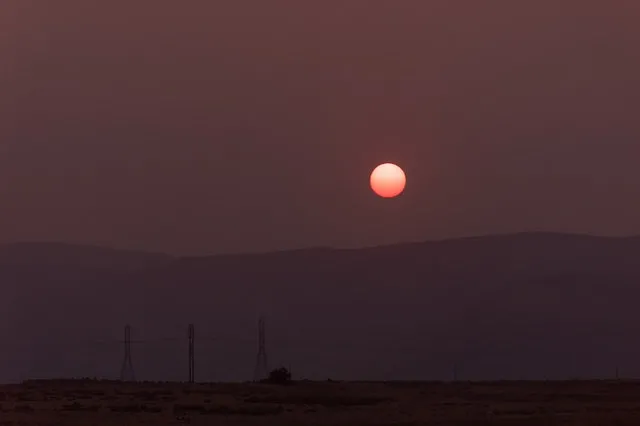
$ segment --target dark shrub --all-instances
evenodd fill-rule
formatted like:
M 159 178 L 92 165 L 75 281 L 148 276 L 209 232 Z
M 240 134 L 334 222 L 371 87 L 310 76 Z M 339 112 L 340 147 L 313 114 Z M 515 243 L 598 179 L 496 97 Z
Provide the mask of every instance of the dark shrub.
M 289 370 L 283 367 L 270 371 L 268 378 L 264 381 L 267 383 L 274 384 L 290 384 L 292 376 Z

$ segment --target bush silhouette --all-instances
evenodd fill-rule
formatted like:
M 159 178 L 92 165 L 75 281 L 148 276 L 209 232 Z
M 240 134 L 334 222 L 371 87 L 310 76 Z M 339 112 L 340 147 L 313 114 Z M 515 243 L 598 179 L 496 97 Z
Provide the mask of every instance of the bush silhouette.
M 265 382 L 273 384 L 287 384 L 291 382 L 292 375 L 288 369 L 281 367 L 270 372 L 268 377 Z

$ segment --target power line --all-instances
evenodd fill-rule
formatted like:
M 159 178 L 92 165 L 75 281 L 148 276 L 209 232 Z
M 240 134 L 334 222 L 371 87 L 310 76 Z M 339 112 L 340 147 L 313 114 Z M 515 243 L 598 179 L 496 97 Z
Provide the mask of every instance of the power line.
M 125 381 L 135 381 L 136 377 L 132 361 L 132 346 L 142 344 L 151 346 L 156 344 L 180 342 L 178 346 L 182 347 L 185 337 L 176 337 L 168 336 L 162 337 L 132 338 L 131 326 L 127 324 L 124 331 L 124 340 L 112 338 L 101 339 L 97 336 L 87 335 L 87 339 L 70 336 L 62 340 L 66 346 L 91 347 L 104 353 L 116 345 L 124 344 L 124 355 L 120 371 L 120 380 Z M 395 351 L 423 353 L 425 351 L 424 347 L 413 347 L 417 342 L 407 345 L 385 345 L 380 342 L 369 342 L 365 344 L 354 342 L 336 342 L 304 341 L 290 337 L 288 338 L 277 338 L 278 349 L 288 351 L 305 351 L 312 350 L 316 353 L 319 348 L 326 352 L 345 351 L 356 349 L 372 349 L 378 347 L 383 351 Z M 266 346 L 266 321 L 265 316 L 261 315 L 258 320 L 257 344 L 258 348 L 253 376 L 253 381 L 260 381 L 268 376 L 268 358 Z M 210 345 L 223 350 L 232 348 L 236 345 L 245 346 L 255 340 L 240 336 L 233 336 L 215 333 L 197 337 L 207 352 L 211 350 Z M 192 322 L 188 327 L 186 339 L 188 344 L 188 383 L 195 383 L 195 327 Z M 457 380 L 458 372 L 458 365 L 454 365 L 453 378 Z M 11 341 L 14 345 L 19 342 Z

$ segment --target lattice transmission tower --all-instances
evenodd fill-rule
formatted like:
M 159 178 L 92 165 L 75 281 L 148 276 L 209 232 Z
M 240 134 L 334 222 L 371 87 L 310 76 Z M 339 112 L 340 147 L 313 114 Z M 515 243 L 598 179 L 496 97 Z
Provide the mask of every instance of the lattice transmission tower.
M 268 361 L 266 349 L 266 340 L 265 319 L 264 315 L 261 315 L 258 322 L 258 350 L 256 364 L 254 372 L 254 381 L 259 381 L 267 377 L 268 371 Z
M 195 350 L 194 345 L 195 337 L 194 324 L 189 324 L 188 329 L 188 338 L 189 344 L 188 349 L 189 365 L 188 370 L 189 368 L 189 376 L 188 383 L 195 383 Z
M 133 368 L 131 353 L 131 327 L 128 325 L 126 325 L 124 335 L 124 358 L 120 374 L 120 379 L 123 381 L 135 381 L 135 376 Z

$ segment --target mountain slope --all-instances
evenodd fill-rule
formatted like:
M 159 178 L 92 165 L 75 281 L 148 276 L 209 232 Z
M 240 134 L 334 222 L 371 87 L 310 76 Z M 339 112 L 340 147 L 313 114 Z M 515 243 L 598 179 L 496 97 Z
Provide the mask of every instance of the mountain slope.
M 449 379 L 454 363 L 461 378 L 534 378 L 611 376 L 617 365 L 623 374 L 640 374 L 640 347 L 635 338 L 640 317 L 636 304 L 640 296 L 640 238 L 613 238 L 537 233 L 479 237 L 348 250 L 316 249 L 271 253 L 170 259 L 142 268 L 108 268 L 101 261 L 37 274 L 30 268 L 19 270 L 0 262 L 0 276 L 7 287 L 7 276 L 21 295 L 7 311 L 12 327 L 4 331 L 9 339 L 19 335 L 10 358 L 20 360 L 12 371 L 24 376 L 79 375 L 117 376 L 121 356 L 120 331 L 126 321 L 134 326 L 134 339 L 146 340 L 134 346 L 134 364 L 140 378 L 184 379 L 186 359 L 186 325 L 196 323 L 198 377 L 202 380 L 240 380 L 250 378 L 255 354 L 255 323 L 259 312 L 267 313 L 268 350 L 273 364 L 291 365 L 297 375 L 315 378 L 406 379 Z M 34 353 L 47 353 L 36 360 L 28 357 Z
M 21 265 L 46 266 L 91 268 L 136 269 L 160 264 L 171 260 L 170 256 L 159 253 L 152 253 L 135 251 L 119 250 L 103 247 L 50 242 L 27 242 L 0 245 L 0 266 Z

